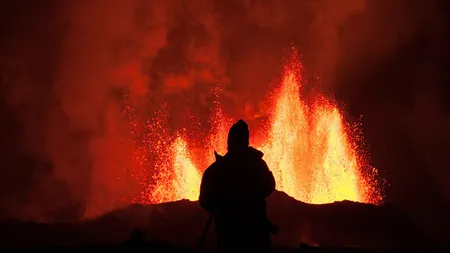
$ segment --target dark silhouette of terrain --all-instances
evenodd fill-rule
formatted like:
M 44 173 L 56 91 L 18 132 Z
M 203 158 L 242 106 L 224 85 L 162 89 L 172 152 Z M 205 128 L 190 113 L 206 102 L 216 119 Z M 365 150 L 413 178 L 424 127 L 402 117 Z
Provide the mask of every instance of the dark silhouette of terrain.
M 193 249 L 197 244 L 209 215 L 200 207 L 198 203 L 186 200 L 150 205 L 131 205 L 122 209 L 115 210 L 97 218 L 76 223 L 52 224 L 42 224 L 26 222 L 12 221 L 3 222 L 0 226 L 0 247 L 46 247 L 53 246 L 80 247 L 87 244 L 116 246 L 121 245 L 137 245 L 132 240 L 155 245 L 168 245 L 175 248 Z M 407 215 L 390 206 L 378 206 L 347 201 L 318 205 L 307 204 L 296 200 L 282 192 L 276 191 L 268 199 L 268 209 L 269 215 L 273 222 L 280 226 L 280 232 L 273 239 L 273 243 L 277 247 L 297 248 L 303 242 L 312 245 L 335 247 L 356 246 L 369 248 L 378 248 L 422 246 L 430 243 L 420 232 Z M 210 229 L 204 244 L 204 250 L 213 248 L 215 244 L 214 230 Z

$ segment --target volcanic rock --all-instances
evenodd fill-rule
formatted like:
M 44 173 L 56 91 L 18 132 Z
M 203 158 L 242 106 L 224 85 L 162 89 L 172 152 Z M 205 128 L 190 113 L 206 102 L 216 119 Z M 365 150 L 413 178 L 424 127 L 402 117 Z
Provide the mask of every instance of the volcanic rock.
M 268 209 L 271 220 L 280 227 L 280 233 L 272 237 L 274 244 L 294 248 L 303 243 L 311 245 L 377 247 L 414 246 L 425 242 L 424 238 L 407 215 L 389 206 L 378 206 L 348 201 L 317 205 L 309 204 L 298 201 L 284 193 L 276 191 L 268 199 Z M 16 221 L 3 222 L 0 227 L 3 235 L 0 240 L 0 246 L 17 247 L 23 246 L 32 247 L 55 245 L 68 246 L 78 246 L 84 244 L 119 244 L 128 240 L 135 229 L 141 230 L 144 234 L 144 239 L 148 241 L 159 241 L 190 248 L 194 248 L 200 238 L 209 215 L 195 202 L 184 200 L 180 201 L 149 205 L 133 205 L 107 213 L 100 217 L 75 223 L 42 224 Z M 215 247 L 215 237 L 212 225 L 206 237 L 204 248 Z

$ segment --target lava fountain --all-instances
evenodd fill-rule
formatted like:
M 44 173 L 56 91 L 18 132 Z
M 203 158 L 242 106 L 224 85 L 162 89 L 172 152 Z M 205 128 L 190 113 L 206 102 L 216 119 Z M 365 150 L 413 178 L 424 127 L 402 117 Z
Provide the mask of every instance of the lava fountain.
M 302 79 L 302 67 L 295 55 L 285 67 L 280 85 L 271 96 L 272 106 L 269 127 L 258 135 L 252 137 L 252 145 L 264 152 L 264 158 L 275 176 L 278 189 L 299 200 L 310 203 L 325 203 L 343 200 L 363 202 L 376 202 L 381 198 L 370 184 L 375 180 L 370 175 L 362 172 L 362 168 L 367 168 L 367 165 L 348 135 L 350 132 L 337 106 L 323 96 L 317 95 L 308 104 L 299 91 L 306 81 Z M 161 133 L 157 135 L 147 135 L 141 138 L 148 139 L 136 146 L 140 156 L 136 160 L 146 160 L 140 163 L 139 172 L 135 174 L 144 189 L 135 202 L 158 203 L 182 199 L 197 200 L 202 172 L 214 160 L 213 149 L 222 153 L 226 151 L 226 136 L 232 121 L 221 112 L 218 96 L 221 90 L 215 89 L 216 97 L 214 115 L 211 119 L 213 127 L 208 143 L 200 154 L 211 154 L 196 161 L 193 157 L 197 155 L 195 150 L 190 150 L 188 144 L 190 140 L 187 136 L 177 133 L 173 136 L 158 130 L 167 126 L 162 124 L 164 116 L 159 115 L 155 126 L 147 124 L 143 132 Z M 154 157 L 154 162 L 150 165 L 148 157 L 142 158 L 143 151 Z M 150 142 L 158 144 L 149 149 Z M 150 181 L 149 174 L 153 175 Z M 147 167 L 143 168 L 144 163 Z
M 308 106 L 299 93 L 302 82 L 301 75 L 301 66 L 295 58 L 285 68 L 281 87 L 274 98 L 275 102 L 272 115 L 271 128 L 267 140 L 260 139 L 265 142 L 260 148 L 266 155 L 266 160 L 274 175 L 279 189 L 297 199 L 311 203 L 324 203 L 342 200 L 367 201 L 366 194 L 359 185 L 365 180 L 360 180 L 358 159 L 357 154 L 352 148 L 344 126 L 343 119 L 337 107 L 318 94 L 312 106 Z

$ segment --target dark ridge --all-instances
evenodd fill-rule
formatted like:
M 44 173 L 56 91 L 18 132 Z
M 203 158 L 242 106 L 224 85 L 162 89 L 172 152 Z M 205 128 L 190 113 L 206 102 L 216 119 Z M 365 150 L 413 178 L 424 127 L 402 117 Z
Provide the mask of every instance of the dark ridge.
M 185 200 L 151 205 L 133 205 L 112 211 L 94 219 L 87 220 L 76 223 L 42 224 L 29 222 L 9 221 L 0 223 L 0 231 L 3 235 L 0 240 L 0 247 L 80 247 L 87 244 L 94 245 L 109 245 L 116 247 L 127 241 L 136 229 L 142 231 L 141 238 L 142 242 L 165 242 L 157 244 L 177 245 L 189 249 L 194 249 L 197 244 L 208 218 L 208 214 L 200 208 L 197 202 Z M 407 215 L 390 206 L 382 206 L 346 201 L 318 205 L 308 204 L 298 201 L 283 192 L 276 192 L 268 198 L 269 213 L 271 220 L 281 228 L 280 233 L 273 237 L 273 241 L 276 246 L 294 249 L 302 243 L 332 247 L 345 247 L 354 246 L 368 248 L 379 248 L 421 246 L 431 244 L 430 240 L 426 239 Z M 205 250 L 213 248 L 216 242 L 212 226 L 208 232 L 204 245 Z

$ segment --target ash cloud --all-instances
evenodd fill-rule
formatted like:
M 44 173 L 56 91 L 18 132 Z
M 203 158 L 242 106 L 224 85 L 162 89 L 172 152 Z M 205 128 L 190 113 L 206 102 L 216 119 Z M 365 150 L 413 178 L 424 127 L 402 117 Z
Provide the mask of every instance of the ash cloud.
M 3 215 L 42 220 L 72 219 L 95 215 L 113 208 L 137 189 L 123 168 L 134 165 L 129 156 L 133 143 L 122 143 L 130 134 L 122 117 L 122 97 L 124 93 L 141 102 L 143 108 L 168 102 L 171 128 L 183 127 L 182 115 L 187 102 L 206 116 L 213 99 L 211 87 L 220 87 L 224 97 L 222 103 L 227 114 L 237 117 L 254 118 L 265 114 L 264 102 L 272 81 L 279 76 L 287 50 L 293 42 L 302 54 L 307 70 L 321 77 L 321 88 L 348 105 L 349 116 L 365 115 L 364 127 L 370 144 L 375 145 L 370 154 L 381 168 L 386 157 L 377 127 L 377 113 L 388 114 L 383 132 L 400 125 L 397 114 L 410 115 L 402 118 L 403 124 L 424 119 L 414 107 L 408 114 L 401 110 L 394 112 L 376 101 L 384 99 L 392 106 L 401 107 L 390 94 L 388 84 L 409 81 L 405 79 L 388 80 L 376 79 L 381 67 L 399 57 L 399 49 L 416 39 L 429 27 L 439 22 L 436 1 L 429 1 L 416 5 L 404 0 L 384 2 L 369 0 L 336 1 L 332 0 L 302 1 L 249 0 L 183 1 L 179 0 L 161 1 L 132 0 L 59 1 L 45 0 L 38 4 L 26 0 L 4 5 L 3 12 L 1 29 L 6 39 L 0 44 L 3 57 L 1 61 L 2 116 L 8 123 L 3 125 L 2 148 L 5 160 L 2 199 L 10 208 Z M 386 172 L 385 177 L 395 183 L 402 184 L 394 172 Z M 411 136 L 428 136 L 432 128 L 424 134 L 411 129 Z M 428 165 L 434 168 L 432 155 L 428 155 Z M 405 69 L 400 69 L 398 75 L 405 75 Z M 409 88 L 403 87 L 397 92 L 403 92 Z M 401 199 L 403 194 L 391 194 Z M 429 139 L 422 137 L 423 144 Z M 430 151 L 415 151 L 422 154 Z M 424 89 L 417 89 L 417 95 Z

